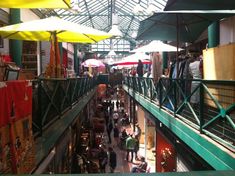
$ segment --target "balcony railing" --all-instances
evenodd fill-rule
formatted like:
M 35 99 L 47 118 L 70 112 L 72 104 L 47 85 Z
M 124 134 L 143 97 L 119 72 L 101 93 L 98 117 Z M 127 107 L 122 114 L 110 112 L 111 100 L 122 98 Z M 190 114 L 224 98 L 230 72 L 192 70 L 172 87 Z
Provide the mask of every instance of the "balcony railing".
M 38 79 L 33 82 L 33 132 L 35 135 L 43 133 L 41 132 L 46 128 L 56 120 L 62 116 L 64 112 L 71 108 L 81 97 L 95 87 L 97 83 L 97 77 L 93 78 L 82 78 L 60 79 Z
M 123 83 L 134 90 L 134 91 L 139 93 L 160 107 L 165 109 L 175 117 L 180 119 L 194 128 L 207 135 L 211 138 L 219 142 L 231 150 L 235 152 L 235 81 L 199 80 L 187 80 L 177 79 L 161 78 L 156 85 L 151 78 L 126 77 Z

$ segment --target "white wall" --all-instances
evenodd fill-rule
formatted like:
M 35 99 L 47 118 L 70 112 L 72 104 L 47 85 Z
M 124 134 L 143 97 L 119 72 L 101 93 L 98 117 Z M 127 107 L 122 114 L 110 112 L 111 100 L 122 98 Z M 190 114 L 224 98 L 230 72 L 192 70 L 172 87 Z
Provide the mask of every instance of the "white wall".
M 234 16 L 232 17 L 231 17 L 220 22 L 220 45 L 224 45 L 230 43 L 234 43 L 235 41 L 235 16 Z
M 0 48 L 0 53 L 5 55 L 9 55 L 9 40 L 8 39 L 4 39 L 3 44 L 3 48 Z M 9 13 L 9 9 L 7 8 L 0 8 L 3 10 L 8 13 Z
M 25 22 L 26 21 L 35 20 L 33 19 L 38 19 L 40 18 L 33 13 L 33 12 L 28 9 L 21 9 L 21 21 Z M 9 41 L 8 39 L 4 39 L 4 48 L 0 48 L 0 53 L 5 54 L 7 54 L 8 56 L 9 52 Z M 7 8 L 1 8 L 8 13 L 9 13 L 10 10 Z
M 43 41 L 45 42 L 41 42 L 41 50 L 42 56 L 41 54 L 42 62 L 42 72 L 45 72 L 46 65 L 49 63 L 50 57 L 50 42 Z
M 26 22 L 26 21 L 30 21 L 38 19 L 41 19 L 30 10 L 28 9 L 21 9 L 21 21 Z

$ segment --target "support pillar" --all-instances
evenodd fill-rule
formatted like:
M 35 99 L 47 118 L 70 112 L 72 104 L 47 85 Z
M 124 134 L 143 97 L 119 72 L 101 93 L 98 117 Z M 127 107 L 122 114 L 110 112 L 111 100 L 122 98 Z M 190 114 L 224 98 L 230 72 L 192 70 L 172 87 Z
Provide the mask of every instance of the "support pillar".
M 168 68 L 168 61 L 167 52 L 163 52 L 162 54 L 163 64 L 163 70 Z
M 59 45 L 60 59 L 60 63 L 63 64 L 63 49 L 62 42 L 59 42 L 58 45 Z
M 220 25 L 219 21 L 217 21 L 213 23 L 208 27 L 208 47 L 211 48 L 218 46 L 220 41 Z
M 74 70 L 76 75 L 78 75 L 79 74 L 78 69 L 78 62 L 77 49 L 78 48 L 76 43 L 75 45 L 74 43 Z
M 22 62 L 22 41 L 18 40 L 16 40 L 10 39 L 9 42 L 10 54 L 13 59 L 13 62 L 15 62 L 17 66 L 21 66 Z M 20 15 L 20 9 L 10 9 L 10 14 L 9 18 L 10 20 L 10 24 L 14 24 L 19 23 L 21 22 Z

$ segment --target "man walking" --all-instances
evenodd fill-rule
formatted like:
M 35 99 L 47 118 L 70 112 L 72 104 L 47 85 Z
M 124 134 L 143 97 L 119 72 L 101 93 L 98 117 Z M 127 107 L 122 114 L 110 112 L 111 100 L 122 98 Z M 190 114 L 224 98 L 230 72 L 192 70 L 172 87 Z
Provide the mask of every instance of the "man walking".
M 117 159 L 116 154 L 112 147 L 110 147 L 108 148 L 109 152 L 109 160 L 110 172 L 113 173 L 116 167 L 117 163 Z
M 126 156 L 126 160 L 129 161 L 129 157 L 129 153 L 131 153 L 131 160 L 130 161 L 133 162 L 133 154 L 135 147 L 136 143 L 136 139 L 133 138 L 132 135 L 128 135 L 130 136 L 126 139 L 126 149 L 127 151 Z

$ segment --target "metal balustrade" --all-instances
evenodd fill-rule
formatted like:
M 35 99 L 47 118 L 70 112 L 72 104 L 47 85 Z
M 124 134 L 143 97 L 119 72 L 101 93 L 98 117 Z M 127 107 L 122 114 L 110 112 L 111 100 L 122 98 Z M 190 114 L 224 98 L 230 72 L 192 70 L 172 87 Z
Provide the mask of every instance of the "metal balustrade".
M 125 85 L 147 98 L 154 103 L 155 103 L 161 108 L 165 109 L 175 117 L 178 118 L 194 128 L 205 134 L 235 152 L 235 81 L 203 80 L 187 80 L 177 79 L 161 78 L 155 85 L 151 78 L 125 77 L 124 82 Z M 196 98 L 199 101 L 196 103 L 191 101 Z M 192 83 L 194 89 L 191 91 Z
M 92 78 L 80 78 L 58 79 L 49 79 L 41 78 L 37 80 L 33 81 L 33 133 L 37 135 L 42 133 L 43 129 L 47 128 L 51 124 L 56 120 L 62 116 L 64 112 L 68 110 L 85 94 L 95 87 L 97 84 L 97 77 Z

